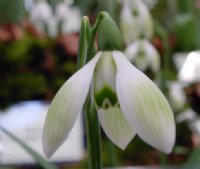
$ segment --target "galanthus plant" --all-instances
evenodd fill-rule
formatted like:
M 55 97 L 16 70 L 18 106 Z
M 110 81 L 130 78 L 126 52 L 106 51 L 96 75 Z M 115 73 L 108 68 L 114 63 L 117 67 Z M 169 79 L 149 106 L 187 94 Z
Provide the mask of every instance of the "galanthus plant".
M 72 1 L 57 2 L 55 6 L 55 8 L 52 8 L 49 3 L 45 0 L 41 0 L 43 1 L 39 1 L 34 4 L 30 11 L 30 21 L 32 22 L 39 32 L 43 33 L 47 33 L 50 37 L 55 37 L 61 34 L 65 35 L 71 33 L 75 33 L 79 31 L 80 27 L 81 16 L 80 11 L 78 8 L 74 7 L 71 6 L 72 2 Z
M 123 50 L 122 39 L 118 28 L 110 16 L 105 12 L 100 12 L 92 29 L 86 16 L 82 22 L 79 45 L 78 66 L 79 70 L 70 78 L 66 81 L 57 93 L 51 104 L 47 115 L 43 133 L 43 149 L 47 157 L 51 157 L 53 154 L 67 138 L 72 128 L 79 113 L 83 112 L 85 116 L 88 149 L 89 153 L 89 169 L 101 169 L 100 141 L 99 122 L 109 139 L 121 149 L 125 149 L 128 143 L 133 139 L 136 134 L 143 140 L 150 145 L 166 153 L 171 153 L 175 139 L 175 126 L 173 114 L 167 100 L 155 84 L 143 73 L 131 64 L 125 55 L 121 51 Z M 99 51 L 95 53 L 94 42 L 96 32 L 98 35 L 98 47 Z
M 142 0 L 123 0 L 122 3 L 122 9 L 120 15 L 120 29 L 121 27 L 123 37 L 126 45 L 130 44 L 130 43 L 139 38 L 142 36 L 144 38 L 149 39 L 152 37 L 153 33 L 153 19 L 147 7 Z
M 141 38 L 143 39 L 138 39 L 136 40 L 132 43 L 126 47 L 125 51 L 124 51 L 129 60 L 137 66 L 140 70 L 145 71 L 149 68 L 155 73 L 158 73 L 160 69 L 160 56 L 156 48 L 146 39 Z

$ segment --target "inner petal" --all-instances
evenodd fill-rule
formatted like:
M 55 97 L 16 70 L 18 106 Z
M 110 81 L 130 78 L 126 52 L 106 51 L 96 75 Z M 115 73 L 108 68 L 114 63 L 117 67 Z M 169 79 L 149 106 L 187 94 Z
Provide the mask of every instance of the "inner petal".
M 98 117 L 101 125 L 105 133 L 110 140 L 116 145 L 120 148 L 124 150 L 128 144 L 134 137 L 136 133 L 132 127 L 131 127 L 127 121 L 124 116 L 124 114 L 117 104 L 116 106 L 110 107 L 106 109 L 99 109 L 98 112 Z
M 104 105 L 104 101 L 106 100 L 108 101 L 110 105 L 114 105 L 117 103 L 116 86 L 116 66 L 112 56 L 112 52 L 102 52 L 102 53 L 98 62 L 95 69 L 94 74 L 93 82 L 94 96 L 95 102 L 97 107 L 103 107 Z

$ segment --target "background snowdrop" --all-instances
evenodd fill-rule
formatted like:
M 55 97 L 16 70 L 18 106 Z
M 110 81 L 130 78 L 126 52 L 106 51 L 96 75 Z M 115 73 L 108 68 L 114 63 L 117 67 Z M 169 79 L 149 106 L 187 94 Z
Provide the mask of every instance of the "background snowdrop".
M 200 82 L 200 58 L 199 60 L 200 56 L 200 51 L 194 51 L 190 53 L 189 53 L 183 66 L 179 73 L 179 80 L 186 83 L 187 84 L 195 83 L 196 82 Z
M 60 30 L 62 34 L 66 34 L 78 32 L 80 28 L 81 18 L 80 10 L 79 9 L 75 7 L 71 7 L 69 3 L 67 2 L 60 2 L 62 3 L 58 3 L 55 8 L 55 16 L 59 25 L 60 25 L 61 30 Z
M 153 22 L 152 18 L 148 9 L 142 1 L 138 0 L 124 0 L 122 4 L 122 8 L 120 16 L 120 26 L 125 43 L 127 45 L 129 44 L 138 38 L 142 36 L 143 37 L 149 39 L 152 37 L 153 33 Z
M 148 7 L 150 9 L 154 8 L 154 7 L 158 2 L 158 0 L 143 0 L 144 2 Z
M 30 10 L 30 20 L 34 25 L 40 32 L 44 32 L 48 31 L 49 27 L 49 24 L 50 20 L 53 16 L 53 12 L 51 6 L 45 1 L 39 1 L 35 3 L 34 3 L 31 9 Z
M 71 1 L 67 1 L 61 2 L 56 3 L 55 7 L 53 9 L 45 0 L 43 1 L 39 1 L 34 4 L 30 11 L 30 20 L 39 31 L 43 33 L 47 33 L 49 36 L 54 37 L 58 36 L 60 34 L 67 35 L 65 34 L 76 33 L 78 32 L 80 28 L 81 18 L 81 14 L 79 9 L 75 7 L 72 7 L 72 3 Z
M 186 97 L 184 91 L 184 85 L 179 82 L 175 82 L 177 81 L 173 82 L 168 82 L 169 92 L 169 101 L 173 109 L 173 110 L 178 111 L 184 110 L 183 109 L 186 103 Z
M 127 46 L 126 50 L 125 48 L 125 53 L 129 60 L 137 66 L 140 70 L 145 71 L 149 68 L 155 73 L 158 73 L 160 69 L 160 56 L 158 52 L 154 46 L 146 39 L 137 39 L 139 40 L 135 40 L 134 42 Z

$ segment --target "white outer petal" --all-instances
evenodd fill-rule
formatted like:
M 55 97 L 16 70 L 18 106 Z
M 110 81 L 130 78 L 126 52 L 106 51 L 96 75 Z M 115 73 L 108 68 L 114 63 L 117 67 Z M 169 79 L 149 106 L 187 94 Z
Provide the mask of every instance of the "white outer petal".
M 94 69 L 99 58 L 101 53 L 98 53 L 92 60 L 81 69 L 77 72 L 68 80 L 67 80 L 57 93 L 52 102 L 48 111 L 43 132 L 43 150 L 47 157 L 51 157 L 53 154 L 65 140 L 66 139 L 74 124 L 78 114 L 79 113 L 81 112 L 83 105 L 87 96 L 92 79 L 93 75 Z
M 108 109 L 107 110 L 101 109 L 98 110 L 98 115 L 100 123 L 104 131 L 109 139 L 120 148 L 124 150 L 128 144 L 134 137 L 136 133 L 135 132 L 131 127 L 127 121 L 124 116 L 124 114 L 117 106 L 115 107 L 111 107 Z
M 153 82 L 145 75 L 140 71 L 133 66 L 131 64 L 121 52 L 113 52 L 113 56 L 117 67 L 116 88 L 119 101 L 121 108 L 126 116 L 127 120 L 130 124 L 135 130 L 139 136 L 141 138 L 149 144 L 154 147 L 166 153 L 170 153 L 173 147 L 175 140 L 175 124 L 173 114 L 169 105 L 167 101 L 163 95 Z
M 153 35 L 154 28 L 153 27 L 153 19 L 148 9 L 144 3 L 142 1 L 138 0 L 137 3 L 138 3 L 138 7 L 140 11 L 140 27 L 141 31 L 143 31 L 145 38 L 146 38 L 150 39 Z

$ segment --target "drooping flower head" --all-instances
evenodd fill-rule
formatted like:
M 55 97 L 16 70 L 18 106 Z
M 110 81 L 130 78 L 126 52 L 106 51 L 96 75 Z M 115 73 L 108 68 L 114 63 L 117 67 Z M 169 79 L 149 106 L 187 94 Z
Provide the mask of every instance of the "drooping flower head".
M 94 100 L 100 123 L 107 136 L 111 139 L 112 142 L 122 149 L 125 149 L 128 143 L 133 139 L 136 134 L 143 140 L 152 146 L 166 153 L 170 153 L 173 147 L 175 139 L 175 126 L 173 114 L 167 101 L 156 85 L 144 74 L 131 64 L 123 53 L 118 51 L 114 51 L 110 52 L 100 52 L 95 55 L 95 57 L 69 79 L 65 83 L 60 89 L 53 100 L 48 112 L 44 128 L 43 143 L 44 151 L 48 158 L 57 150 L 60 145 L 64 142 L 72 128 L 79 113 L 82 112 L 83 105 L 90 90 L 92 90 Z
M 129 60 L 137 66 L 140 70 L 145 71 L 149 68 L 155 73 L 158 73 L 160 69 L 160 56 L 158 52 L 154 46 L 146 39 L 139 39 L 127 46 L 126 50 L 125 48 L 125 53 Z
M 44 32 L 45 32 L 47 27 L 49 23 L 49 20 L 53 17 L 53 13 L 51 12 L 53 12 L 51 6 L 45 1 L 39 1 L 37 2 L 36 2 L 33 6 L 30 11 L 30 20 L 39 31 Z
M 33 6 L 30 11 L 30 20 L 38 30 L 39 31 L 43 33 L 47 33 L 49 36 L 54 37 L 59 35 L 57 34 L 64 34 L 75 33 L 79 32 L 80 28 L 81 16 L 80 11 L 78 8 L 74 7 L 71 6 L 72 2 L 73 1 L 58 2 L 55 4 L 55 8 L 52 8 L 49 3 L 45 0 L 43 1 L 39 1 L 33 5 Z
M 153 20 L 148 9 L 142 0 L 124 0 L 123 3 L 122 10 L 120 16 L 120 26 L 125 43 L 127 45 L 129 44 L 140 37 L 145 37 L 143 38 L 149 39 L 152 37 L 153 33 Z
M 57 93 L 50 106 L 45 123 L 43 135 L 43 148 L 47 157 L 50 157 L 60 146 L 68 136 L 74 124 L 79 113 L 81 113 L 87 97 L 90 98 L 91 106 L 95 108 L 96 112 L 91 111 L 90 113 L 97 113 L 99 121 L 104 131 L 110 140 L 120 148 L 125 149 L 128 143 L 133 139 L 136 134 L 143 140 L 152 146 L 166 153 L 170 153 L 173 147 L 175 139 L 175 126 L 173 114 L 167 100 L 155 84 L 143 73 L 131 64 L 125 55 L 118 50 L 123 50 L 123 44 L 121 35 L 118 28 L 110 16 L 106 12 L 102 12 L 97 19 L 99 23 L 94 25 L 98 26 L 98 45 L 99 52 L 70 78 L 67 80 Z M 95 37 L 95 33 L 93 36 L 87 36 L 90 32 L 90 26 L 86 27 L 88 22 L 83 19 L 80 39 L 82 39 L 79 44 L 80 55 L 79 61 L 85 63 L 90 55 L 86 52 L 92 51 L 93 43 L 91 46 L 91 50 L 88 46 L 88 37 Z M 96 29 L 97 27 L 93 27 L 92 32 L 93 34 Z

